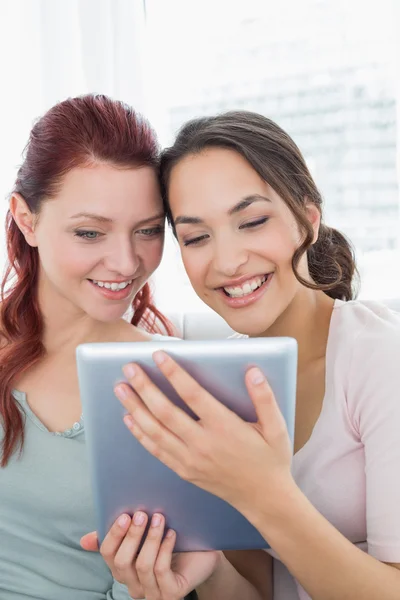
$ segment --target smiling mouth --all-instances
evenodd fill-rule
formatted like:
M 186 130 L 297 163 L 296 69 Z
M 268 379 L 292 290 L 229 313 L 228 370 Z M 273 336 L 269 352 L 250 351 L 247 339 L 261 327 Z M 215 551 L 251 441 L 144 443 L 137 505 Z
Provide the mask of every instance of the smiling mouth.
M 90 279 L 89 280 L 90 282 L 95 285 L 101 288 L 104 288 L 111 291 L 116 291 L 114 292 L 120 291 L 131 285 L 133 280 L 129 280 L 122 282 L 116 283 L 118 282 L 106 282 Z
M 227 297 L 234 298 L 242 298 L 247 296 L 251 294 L 260 288 L 268 282 L 272 275 L 272 273 L 269 273 L 262 276 L 258 276 L 250 279 L 241 285 L 239 286 L 228 286 L 220 288 Z

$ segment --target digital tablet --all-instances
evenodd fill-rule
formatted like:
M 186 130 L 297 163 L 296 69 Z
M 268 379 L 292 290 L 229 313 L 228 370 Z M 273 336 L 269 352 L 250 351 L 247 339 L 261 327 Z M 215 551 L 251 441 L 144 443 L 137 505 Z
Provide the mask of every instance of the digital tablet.
M 245 386 L 244 377 L 248 367 L 258 365 L 267 377 L 287 424 L 289 435 L 293 444 L 295 413 L 297 358 L 297 343 L 294 339 L 281 337 L 200 341 L 179 341 L 166 338 L 155 341 L 134 343 L 96 343 L 80 345 L 77 349 L 77 363 L 98 534 L 101 542 L 116 519 L 123 513 L 133 514 L 137 510 L 145 511 L 149 516 L 158 511 L 166 517 L 166 528 L 173 528 L 177 533 L 175 551 L 258 549 L 269 547 L 263 537 L 239 512 L 226 502 L 182 479 L 143 448 L 126 427 L 122 419 L 126 411 L 116 397 L 113 390 L 117 383 L 126 381 L 121 368 L 129 362 L 137 362 L 171 401 L 193 416 L 153 362 L 152 355 L 156 350 L 163 349 L 180 364 L 207 390 L 217 399 L 247 421 L 256 422 L 256 413 Z

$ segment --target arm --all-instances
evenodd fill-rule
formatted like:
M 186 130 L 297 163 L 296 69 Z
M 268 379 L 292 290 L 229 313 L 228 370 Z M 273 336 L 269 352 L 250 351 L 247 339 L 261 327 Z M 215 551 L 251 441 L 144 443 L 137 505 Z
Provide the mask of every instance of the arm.
M 314 600 L 349 600 L 355 598 L 366 600 L 394 600 L 400 597 L 400 478 L 399 474 L 400 462 L 400 375 L 399 371 L 400 341 L 399 329 L 381 324 L 375 332 L 372 325 L 361 331 L 360 337 L 354 341 L 352 353 L 348 360 L 344 378 L 346 393 L 346 407 L 354 435 L 363 443 L 365 459 L 366 495 L 366 517 L 368 554 L 360 550 L 349 541 L 322 516 L 292 482 L 285 493 L 280 494 L 280 506 L 273 507 L 274 519 L 266 510 L 266 503 L 258 501 L 258 507 L 253 506 L 248 512 L 254 524 L 266 538 L 288 568 Z
M 225 552 L 221 560 L 221 565 L 206 582 L 197 588 L 198 600 L 272 600 L 272 557 L 262 550 L 251 551 L 235 551 Z
M 364 339 L 358 345 L 362 352 L 355 369 L 349 369 L 347 400 L 352 412 L 353 423 L 365 448 L 367 485 L 367 524 L 369 552 L 374 551 L 374 557 L 359 550 L 337 530 L 314 508 L 294 482 L 290 472 L 291 449 L 286 426 L 271 389 L 261 372 L 252 367 L 246 374 L 246 385 L 257 412 L 258 422 L 254 424 L 244 422 L 215 400 L 169 357 L 153 355 L 160 369 L 187 404 L 200 419 L 196 422 L 170 403 L 136 364 L 134 372 L 125 372 L 136 393 L 127 388 L 116 387 L 116 393 L 131 415 L 124 419 L 127 426 L 144 447 L 183 478 L 224 499 L 238 510 L 258 529 L 294 576 L 314 600 L 398 600 L 400 596 L 400 573 L 397 567 L 400 562 L 400 486 L 398 474 L 400 462 L 400 404 L 399 400 L 400 376 L 398 361 L 400 354 L 400 336 L 398 327 L 387 336 L 380 332 L 371 343 Z
M 294 484 L 292 489 L 287 491 L 287 499 L 273 515 L 261 505 L 258 510 L 250 509 L 248 516 L 269 542 L 292 574 L 314 600 L 353 600 L 358 597 L 367 600 L 397 600 L 400 596 L 400 579 L 399 564 L 395 566 L 384 564 L 356 547 L 328 522 L 311 504 Z

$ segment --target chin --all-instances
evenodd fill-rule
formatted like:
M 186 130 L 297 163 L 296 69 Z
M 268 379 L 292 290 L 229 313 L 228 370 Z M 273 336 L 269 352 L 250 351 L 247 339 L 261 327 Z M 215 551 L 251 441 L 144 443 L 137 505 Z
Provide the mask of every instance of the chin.
M 240 334 L 247 335 L 253 337 L 262 336 L 271 325 L 271 320 L 266 321 L 264 313 L 264 318 L 257 318 L 257 316 L 254 312 L 250 315 L 245 313 L 239 314 L 239 313 L 232 315 L 232 313 L 228 314 L 224 311 L 217 311 L 215 307 L 211 307 L 227 324 L 232 330 Z
M 268 328 L 268 325 L 260 325 L 260 322 L 253 322 L 247 318 L 245 322 L 239 320 L 228 322 L 228 324 L 235 332 L 252 337 L 259 337 L 263 335 Z
M 88 317 L 96 321 L 103 323 L 110 323 L 117 322 L 123 318 L 130 308 L 130 304 L 125 305 L 127 306 L 121 307 L 110 307 L 106 308 L 96 307 L 87 307 L 87 309 L 84 309 Z
M 241 309 L 225 311 L 217 311 L 219 314 L 235 332 L 253 337 L 262 337 L 267 331 L 276 321 L 280 313 L 276 308 L 272 312 L 271 305 L 266 306 L 264 302 L 264 306 L 261 305 L 257 307 L 253 306 L 246 309 Z

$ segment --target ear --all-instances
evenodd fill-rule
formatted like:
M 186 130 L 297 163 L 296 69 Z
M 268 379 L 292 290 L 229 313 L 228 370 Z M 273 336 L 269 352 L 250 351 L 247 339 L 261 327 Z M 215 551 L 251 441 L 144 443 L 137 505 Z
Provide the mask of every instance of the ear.
M 23 197 L 18 193 L 14 193 L 11 197 L 9 207 L 14 220 L 16 224 L 24 236 L 26 241 L 30 246 L 35 247 L 37 246 L 35 231 L 35 226 L 37 218 L 35 214 L 32 213 Z
M 312 226 L 314 233 L 312 244 L 316 242 L 318 238 L 320 225 L 321 221 L 321 214 L 317 205 L 309 201 L 306 201 L 306 208 L 307 216 L 309 221 Z

